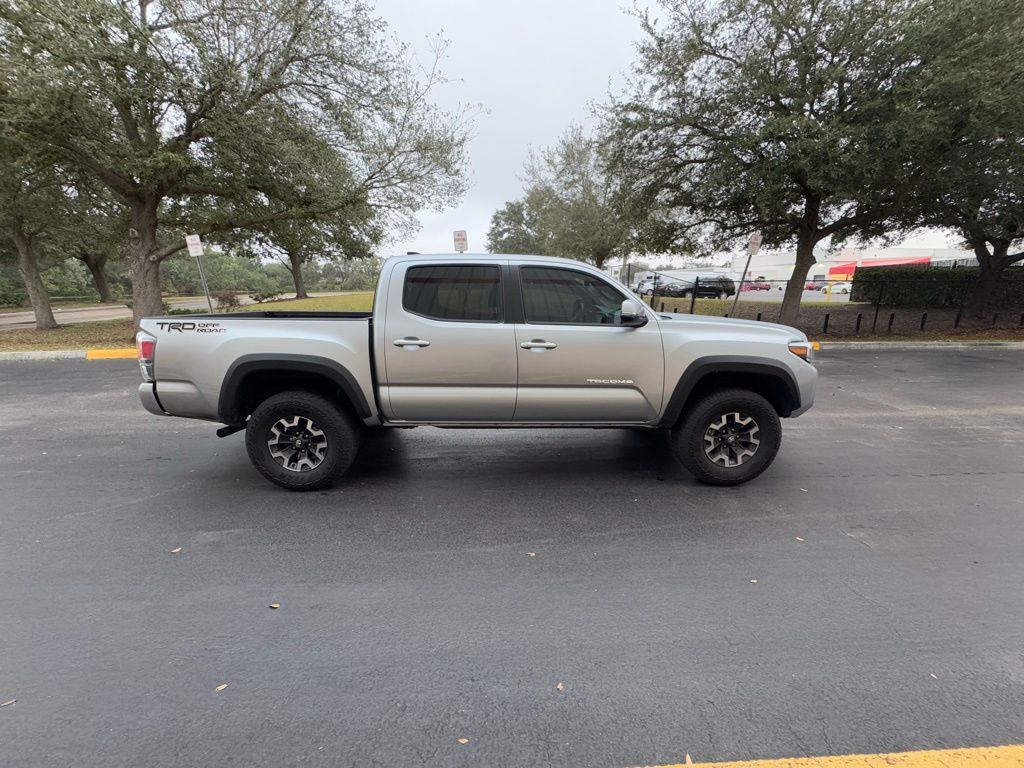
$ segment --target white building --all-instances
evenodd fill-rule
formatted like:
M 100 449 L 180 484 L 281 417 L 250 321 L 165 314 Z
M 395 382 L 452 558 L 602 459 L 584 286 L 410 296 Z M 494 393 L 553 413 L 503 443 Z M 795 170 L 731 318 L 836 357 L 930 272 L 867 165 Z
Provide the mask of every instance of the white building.
M 972 252 L 963 249 L 900 247 L 885 247 L 843 248 L 834 252 L 816 251 L 817 262 L 808 273 L 808 280 L 817 279 L 850 280 L 858 267 L 868 266 L 923 265 L 942 267 L 961 266 L 976 266 L 977 262 Z M 795 264 L 795 250 L 779 251 L 761 251 L 752 258 L 746 279 L 786 280 L 790 278 Z M 738 275 L 742 273 L 746 260 L 746 254 L 733 256 L 732 267 Z

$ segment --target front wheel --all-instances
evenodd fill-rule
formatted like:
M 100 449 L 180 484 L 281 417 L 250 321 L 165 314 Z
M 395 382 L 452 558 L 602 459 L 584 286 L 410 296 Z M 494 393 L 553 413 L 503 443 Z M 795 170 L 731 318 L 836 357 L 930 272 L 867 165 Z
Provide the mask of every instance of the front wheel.
M 246 446 L 251 462 L 262 475 L 273 483 L 289 490 L 314 490 L 327 487 L 350 467 L 357 452 L 360 434 L 359 428 L 350 417 L 325 397 L 311 392 L 295 390 L 279 393 L 262 402 L 253 413 L 246 427 Z
M 672 445 L 678 460 L 702 483 L 721 486 L 739 485 L 755 478 L 768 468 L 777 454 L 781 443 L 781 422 L 773 406 L 763 396 L 748 390 L 736 388 L 713 392 L 699 399 L 688 411 L 673 430 Z

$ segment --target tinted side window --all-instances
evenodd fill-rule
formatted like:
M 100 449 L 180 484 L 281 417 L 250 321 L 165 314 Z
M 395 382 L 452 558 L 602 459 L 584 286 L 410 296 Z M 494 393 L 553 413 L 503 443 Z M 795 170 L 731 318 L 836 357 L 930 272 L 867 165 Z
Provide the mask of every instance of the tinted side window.
M 502 322 L 502 310 L 499 268 L 495 266 L 440 265 L 411 267 L 406 272 L 403 294 L 403 307 L 408 311 L 439 320 L 489 322 Z
M 620 320 L 621 305 L 625 297 L 601 279 L 585 273 L 572 270 L 542 267 L 522 267 L 520 271 L 525 315 L 526 322 L 539 323 L 608 324 L 618 324 Z

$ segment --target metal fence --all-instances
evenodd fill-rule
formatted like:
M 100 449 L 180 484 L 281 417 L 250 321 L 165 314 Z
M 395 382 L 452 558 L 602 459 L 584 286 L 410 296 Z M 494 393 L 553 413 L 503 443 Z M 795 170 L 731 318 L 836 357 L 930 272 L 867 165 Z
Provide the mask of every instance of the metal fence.
M 960 279 L 938 280 L 892 280 L 877 282 L 866 279 L 851 281 L 805 280 L 801 288 L 801 304 L 795 325 L 806 333 L 818 336 L 917 335 L 947 331 L 1024 328 L 1024 280 L 1016 277 L 1003 280 L 997 285 L 987 309 L 982 312 L 969 311 L 967 303 L 974 281 Z M 720 316 L 771 322 L 779 321 L 789 280 L 746 280 L 741 282 L 721 277 L 684 277 L 655 273 L 648 281 L 635 281 L 629 287 L 646 303 L 659 312 Z

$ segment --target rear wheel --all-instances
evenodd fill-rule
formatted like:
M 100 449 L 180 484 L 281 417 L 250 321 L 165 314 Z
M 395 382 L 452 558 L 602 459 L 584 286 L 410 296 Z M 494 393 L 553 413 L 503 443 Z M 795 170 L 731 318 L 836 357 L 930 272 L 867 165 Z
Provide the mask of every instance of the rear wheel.
M 723 290 L 719 292 L 719 294 L 718 298 L 722 300 L 727 299 L 729 296 L 728 292 L 724 290 Z
M 769 467 L 778 452 L 781 442 L 781 423 L 773 406 L 762 396 L 748 390 L 736 388 L 722 390 L 705 395 L 691 407 L 673 430 L 672 441 L 675 454 L 684 467 L 703 483 L 722 486 L 738 485 L 753 479 Z
M 327 487 L 350 467 L 358 448 L 360 433 L 355 421 L 324 396 L 299 390 L 280 393 L 267 399 L 254 410 L 246 429 L 246 446 L 251 461 L 258 471 L 271 482 L 290 490 L 314 490 Z

